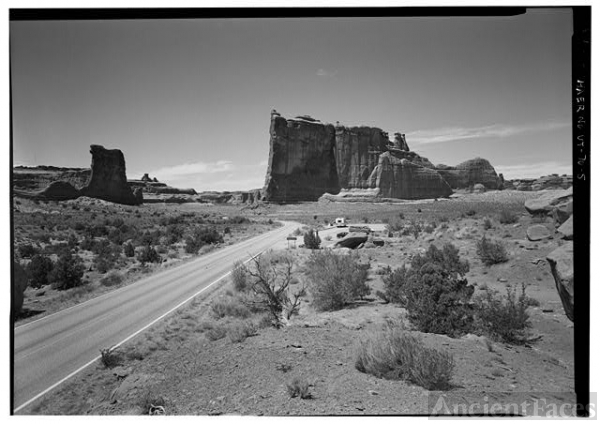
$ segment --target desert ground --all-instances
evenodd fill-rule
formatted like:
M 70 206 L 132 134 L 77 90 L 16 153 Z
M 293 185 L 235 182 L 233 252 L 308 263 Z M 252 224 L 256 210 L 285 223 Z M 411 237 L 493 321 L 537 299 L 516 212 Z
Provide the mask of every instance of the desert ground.
M 15 325 L 19 325 L 123 286 L 157 270 L 274 228 L 278 220 L 297 221 L 306 226 L 284 252 L 271 253 L 271 258 L 283 255 L 292 261 L 289 297 L 302 294 L 294 311 L 277 329 L 264 308 L 249 306 L 250 295 L 237 286 L 233 277 L 199 297 L 22 410 L 24 415 L 90 414 L 97 415 L 142 415 L 153 413 L 172 415 L 408 415 L 429 414 L 428 402 L 441 395 L 466 400 L 484 393 L 491 399 L 555 399 L 574 402 L 573 324 L 565 315 L 546 256 L 563 242 L 557 235 L 532 243 L 525 234 L 529 225 L 542 224 L 554 235 L 555 225 L 551 218 L 531 216 L 524 208 L 525 199 L 541 195 L 537 192 L 491 191 L 477 194 L 460 192 L 448 199 L 381 203 L 341 203 L 325 201 L 283 205 L 261 204 L 252 206 L 214 205 L 193 203 L 122 206 L 85 198 L 58 203 L 14 199 L 15 252 L 20 252 L 20 246 L 58 250 L 63 243 L 77 244 L 85 269 L 85 284 L 64 291 L 47 286 L 26 289 L 23 315 Z M 405 308 L 386 297 L 386 281 L 391 271 L 409 263 L 418 255 L 425 255 L 432 244 L 441 249 L 447 243 L 453 244 L 470 267 L 464 276 L 475 297 L 493 293 L 506 302 L 506 294 L 526 292 L 528 324 L 517 341 L 510 342 L 478 330 L 451 335 L 418 331 Z M 430 349 L 452 358 L 453 364 L 446 386 L 429 390 L 410 378 L 385 378 L 359 370 L 358 357 L 369 337 L 394 325 L 420 340 L 421 349 Z M 310 264 L 315 251 L 304 247 L 303 234 L 315 228 L 321 240 L 320 251 L 328 250 L 352 226 L 370 227 L 369 241 L 356 250 L 333 249 L 364 265 L 368 290 L 331 311 L 316 307 Z M 137 233 L 149 234 L 162 260 L 144 264 L 120 252 L 104 273 L 98 270 L 97 254 L 80 247 L 85 238 L 100 243 L 124 225 L 135 226 Z M 185 233 L 172 243 L 167 243 L 169 225 L 191 226 L 208 224 L 224 237 L 222 242 L 205 244 L 197 252 L 186 252 Z M 477 246 L 483 237 L 503 245 L 507 260 L 487 266 L 477 254 Z M 344 217 L 350 227 L 331 226 L 337 217 Z M 111 228 L 93 233 L 95 225 Z M 114 285 L 106 276 L 117 273 Z M 30 258 L 20 258 L 26 266 Z M 83 234 L 90 227 L 89 238 Z

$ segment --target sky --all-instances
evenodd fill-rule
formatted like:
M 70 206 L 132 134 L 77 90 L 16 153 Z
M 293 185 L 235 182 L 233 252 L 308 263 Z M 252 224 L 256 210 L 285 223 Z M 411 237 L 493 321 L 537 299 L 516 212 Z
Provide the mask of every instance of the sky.
M 571 10 L 567 9 L 531 9 L 524 15 L 509 17 L 212 19 L 85 21 L 23 21 L 10 23 L 10 45 L 14 165 L 47 165 L 89 168 L 91 143 L 124 151 L 128 178 L 139 178 L 145 173 L 175 187 L 203 190 L 244 190 L 262 187 L 268 166 L 270 110 L 275 109 L 285 117 L 309 115 L 324 122 L 378 127 L 389 133 L 403 132 L 410 148 L 436 164 L 454 165 L 475 157 L 484 157 L 508 179 L 537 177 L 553 173 L 571 174 Z

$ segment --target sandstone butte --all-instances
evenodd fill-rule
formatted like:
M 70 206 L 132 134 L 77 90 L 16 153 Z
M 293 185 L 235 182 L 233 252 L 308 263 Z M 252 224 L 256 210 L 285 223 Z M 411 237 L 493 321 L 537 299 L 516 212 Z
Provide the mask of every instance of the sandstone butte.
M 322 123 L 308 116 L 301 116 L 288 120 L 274 110 L 271 112 L 270 135 L 270 148 L 267 171 L 263 193 L 264 200 L 278 202 L 316 201 L 324 194 L 345 196 L 355 193 L 361 196 L 376 198 L 421 199 L 448 197 L 453 193 L 453 189 L 467 188 L 479 183 L 488 189 L 501 189 L 504 181 L 486 159 L 476 158 L 462 163 L 454 167 L 443 165 L 434 166 L 428 159 L 410 151 L 404 135 L 397 132 L 391 142 L 387 133 L 378 128 L 362 126 L 349 127 Z
M 119 149 L 110 150 L 98 145 L 90 145 L 90 151 L 92 155 L 91 172 L 82 171 L 81 174 L 85 176 L 89 175 L 87 184 L 80 188 L 76 188 L 71 182 L 62 180 L 50 183 L 46 188 L 33 193 L 22 190 L 15 189 L 14 193 L 19 196 L 52 200 L 67 200 L 85 196 L 122 204 L 138 205 L 144 202 L 141 190 L 133 191 L 127 180 L 124 155 Z M 81 177 L 79 175 L 75 180 Z

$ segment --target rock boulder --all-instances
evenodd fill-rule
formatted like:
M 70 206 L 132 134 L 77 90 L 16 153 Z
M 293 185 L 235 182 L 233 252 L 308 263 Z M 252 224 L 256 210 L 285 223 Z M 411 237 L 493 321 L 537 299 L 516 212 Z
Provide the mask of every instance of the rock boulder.
M 567 243 L 550 253 L 547 257 L 556 286 L 567 317 L 572 321 L 574 320 L 574 275 L 573 246 L 573 242 L 567 242 Z
M 562 208 L 567 208 L 568 203 L 571 203 L 571 212 L 572 210 L 572 205 L 573 193 L 572 188 L 564 190 L 554 190 L 542 193 L 539 197 L 526 200 L 524 205 L 526 210 L 533 215 L 546 215 L 551 214 L 555 209 Z
M 557 230 L 563 239 L 570 240 L 574 239 L 573 238 L 573 216 L 571 215 Z
M 527 238 L 531 241 L 538 241 L 546 239 L 551 237 L 550 231 L 544 226 L 540 224 L 536 224 L 531 226 L 527 228 Z

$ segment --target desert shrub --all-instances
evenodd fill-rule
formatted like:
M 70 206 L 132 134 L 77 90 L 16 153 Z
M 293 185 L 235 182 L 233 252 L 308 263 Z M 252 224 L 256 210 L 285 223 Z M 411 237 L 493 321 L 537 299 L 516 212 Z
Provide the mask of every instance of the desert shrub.
M 232 224 L 241 224 L 250 223 L 251 221 L 247 217 L 241 216 L 235 216 L 231 218 L 230 218 L 228 222 Z
M 525 285 L 521 285 L 521 293 L 517 298 L 516 287 L 506 287 L 506 295 L 504 298 L 500 297 L 497 291 L 487 289 L 484 294 L 476 298 L 476 315 L 478 327 L 482 332 L 488 335 L 495 340 L 513 344 L 520 344 L 526 341 L 525 331 L 531 326 L 527 310 L 528 306 L 528 299 L 526 292 Z
M 476 253 L 484 264 L 489 266 L 495 264 L 506 262 L 508 261 L 508 256 L 505 248 L 501 241 L 494 241 L 490 240 L 483 236 L 483 238 L 477 242 L 477 249 Z
M 123 360 L 123 356 L 122 353 L 112 346 L 111 348 L 106 348 L 100 349 L 101 357 L 100 355 L 100 360 L 102 364 L 105 368 L 112 368 L 121 364 Z
M 185 238 L 185 249 L 186 253 L 198 254 L 200 248 L 207 244 L 214 244 L 223 242 L 223 238 L 221 234 L 213 227 L 198 227 L 194 229 L 193 233 Z
M 470 209 L 465 212 L 465 214 L 468 216 L 473 216 L 477 214 L 477 213 L 474 209 Z
M 492 222 L 489 218 L 485 218 L 483 222 L 483 226 L 484 230 L 488 230 L 492 228 L 493 227 Z
M 94 258 L 93 263 L 96 269 L 99 273 L 104 274 L 110 270 L 113 269 L 116 263 L 118 256 L 110 250 L 103 250 Z
M 318 249 L 320 248 L 321 240 L 317 232 L 310 229 L 309 231 L 304 234 L 304 244 L 306 248 L 311 249 Z
M 82 278 L 84 274 L 84 267 L 80 257 L 67 252 L 62 254 L 58 259 L 54 267 L 48 276 L 48 280 L 52 283 L 53 287 L 59 290 L 65 290 L 77 287 L 83 284 Z
M 312 303 L 315 308 L 322 311 L 338 310 L 357 298 L 361 298 L 369 294 L 371 289 L 367 283 L 369 264 L 360 264 L 358 254 L 348 255 L 340 255 L 328 250 L 312 252 L 306 264 L 310 292 L 312 296 Z
M 49 274 L 52 272 L 54 265 L 51 259 L 44 255 L 36 254 L 31 260 L 26 269 L 29 276 L 30 281 L 30 285 L 35 288 L 38 288 L 49 284 Z
M 116 272 L 110 272 L 100 280 L 100 283 L 104 286 L 109 287 L 121 284 L 123 280 L 123 279 L 122 275 Z
M 305 295 L 304 286 L 294 292 L 289 287 L 294 280 L 294 258 L 286 254 L 275 254 L 271 251 L 257 257 L 252 258 L 251 266 L 247 267 L 247 271 L 250 281 L 250 289 L 252 297 L 252 308 L 266 310 L 270 315 L 274 326 L 281 327 L 285 321 L 290 319 L 299 309 L 301 300 Z
M 227 329 L 225 323 L 218 324 L 214 324 L 205 324 L 204 334 L 206 338 L 210 341 L 214 341 L 222 339 L 227 336 Z
M 252 321 L 248 320 L 242 321 L 235 321 L 231 323 L 227 326 L 226 331 L 227 336 L 231 342 L 236 343 L 242 342 L 247 338 L 253 336 L 257 334 L 257 326 Z
M 377 332 L 369 334 L 359 342 L 356 352 L 355 367 L 361 372 L 371 374 L 379 378 L 394 380 L 405 380 L 421 386 L 429 390 L 445 390 L 449 388 L 454 368 L 454 361 L 451 354 L 428 347 L 416 336 L 392 325 L 388 326 Z
M 166 402 L 164 397 L 155 394 L 150 390 L 148 390 L 143 397 L 138 400 L 137 404 L 142 411 L 142 415 L 163 415 L 165 411 Z
M 101 237 L 108 236 L 109 232 L 108 228 L 105 225 L 99 224 L 95 225 L 89 225 L 86 229 L 87 234 L 92 238 L 97 237 Z
M 503 224 L 512 224 L 518 222 L 519 218 L 516 214 L 510 211 L 510 210 L 505 209 L 500 212 L 498 219 L 499 222 Z
M 230 296 L 226 296 L 214 300 L 211 304 L 211 313 L 216 319 L 220 319 L 226 317 L 246 318 L 250 316 L 250 310 L 242 303 L 241 303 L 239 298 Z
M 18 250 L 19 256 L 22 258 L 30 258 L 39 253 L 39 251 L 36 247 L 29 243 L 28 244 L 20 245 L 17 250 Z
M 340 232 L 336 234 L 336 237 L 341 239 L 342 238 L 346 236 L 347 235 L 349 234 L 346 232 Z
M 446 244 L 441 250 L 432 244 L 424 255 L 418 255 L 414 257 L 409 268 L 404 266 L 396 269 L 384 277 L 385 296 L 389 301 L 400 304 L 407 309 L 409 318 L 419 331 L 443 334 L 455 336 L 468 332 L 472 319 L 472 312 L 469 303 L 474 290 L 463 276 L 469 271 L 469 262 L 460 260 L 457 248 L 451 244 Z
M 430 234 L 434 232 L 435 226 L 430 224 L 427 224 L 423 229 L 424 232 Z
M 124 253 L 126 257 L 130 258 L 135 256 L 135 249 L 131 242 L 129 242 L 124 245 Z
M 231 279 L 233 283 L 234 289 L 239 292 L 247 291 L 248 287 L 248 278 L 246 266 L 240 261 L 236 261 L 233 266 L 231 273 Z
M 286 386 L 288 394 L 291 398 L 298 397 L 302 399 L 308 399 L 313 398 L 309 391 L 309 385 L 308 381 L 302 378 L 298 377 L 294 377 L 290 382 L 286 383 Z
M 149 245 L 143 247 L 139 253 L 137 258 L 139 262 L 143 264 L 150 263 L 159 263 L 163 260 L 160 255 L 153 246 Z
M 182 239 L 184 234 L 184 227 L 178 224 L 172 224 L 167 226 L 166 231 L 167 243 L 170 245 L 178 242 Z

